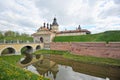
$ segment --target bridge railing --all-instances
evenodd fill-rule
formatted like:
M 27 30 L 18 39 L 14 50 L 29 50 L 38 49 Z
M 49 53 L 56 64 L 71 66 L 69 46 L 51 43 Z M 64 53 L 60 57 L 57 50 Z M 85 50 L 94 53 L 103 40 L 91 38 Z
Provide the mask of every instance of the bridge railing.
M 16 43 L 20 44 L 25 43 L 41 43 L 39 41 L 35 42 L 37 41 L 30 41 L 26 40 L 28 41 L 18 40 L 0 40 L 0 44 L 16 44 Z

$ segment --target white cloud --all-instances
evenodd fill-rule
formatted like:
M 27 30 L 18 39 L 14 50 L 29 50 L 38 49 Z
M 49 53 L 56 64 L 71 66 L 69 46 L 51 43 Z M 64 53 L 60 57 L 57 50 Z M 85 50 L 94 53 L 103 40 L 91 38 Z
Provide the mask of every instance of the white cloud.
M 18 0 L 20 1 L 16 0 L 11 0 L 9 3 L 9 0 L 0 1 L 3 3 L 0 3 L 1 4 L 3 5 L 1 10 L 3 11 L 0 11 L 0 22 L 1 26 L 0 27 L 2 31 L 7 30 L 12 30 L 22 32 L 26 32 L 30 34 L 34 32 L 36 27 L 37 29 L 41 23 L 42 21 L 43 23 L 43 21 L 42 17 L 39 16 L 40 12 L 34 4 L 34 2 L 33 1 L 29 1 L 25 0 L 27 1 Z M 4 24 L 1 22 L 5 22 Z
M 79 24 L 83 25 L 81 27 L 89 29 L 92 33 L 96 33 L 101 32 L 108 30 L 120 30 L 120 1 L 118 0 L 52 0 L 48 2 L 48 0 L 8 0 L 0 0 L 0 6 L 1 4 L 0 11 L 0 30 L 4 31 L 5 30 L 12 30 L 22 32 L 32 33 L 40 27 L 38 26 L 41 26 L 43 22 L 47 22 L 51 23 L 54 16 L 56 15 L 61 30 L 64 30 L 65 28 L 70 29 L 75 29 Z

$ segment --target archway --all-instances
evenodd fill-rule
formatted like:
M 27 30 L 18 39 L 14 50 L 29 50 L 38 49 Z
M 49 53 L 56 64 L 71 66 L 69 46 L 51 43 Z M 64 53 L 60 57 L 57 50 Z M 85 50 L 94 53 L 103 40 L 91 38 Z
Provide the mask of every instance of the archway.
M 36 51 L 37 50 L 41 49 L 40 45 L 37 45 L 36 47 Z
M 31 54 L 33 52 L 33 48 L 30 46 L 24 46 L 21 50 L 21 54 Z
M 44 42 L 43 37 L 40 37 L 40 42 L 43 43 Z
M 1 55 L 6 55 L 15 54 L 15 52 L 16 52 L 14 48 L 10 47 L 6 48 L 1 52 Z

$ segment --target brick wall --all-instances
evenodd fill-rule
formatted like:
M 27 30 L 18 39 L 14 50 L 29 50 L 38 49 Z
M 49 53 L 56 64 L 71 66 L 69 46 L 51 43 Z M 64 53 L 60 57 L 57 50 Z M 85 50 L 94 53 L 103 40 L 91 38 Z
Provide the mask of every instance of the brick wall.
M 50 45 L 50 49 L 53 50 L 65 50 L 70 51 L 74 54 L 79 55 L 87 55 L 91 56 L 102 57 L 113 58 L 120 59 L 120 42 L 111 42 L 107 44 L 103 42 L 71 42 L 73 43 L 66 42 L 63 43 L 61 42 L 54 43 L 53 41 Z
M 50 43 L 50 49 L 53 50 L 70 50 L 71 48 L 71 44 L 66 42 L 62 43 L 58 42 L 56 43 Z

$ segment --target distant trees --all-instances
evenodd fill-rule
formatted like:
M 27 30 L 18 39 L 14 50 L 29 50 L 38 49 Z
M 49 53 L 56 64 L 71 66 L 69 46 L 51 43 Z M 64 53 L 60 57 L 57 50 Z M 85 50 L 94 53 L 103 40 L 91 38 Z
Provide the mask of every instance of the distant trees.
M 20 34 L 19 32 L 9 31 L 4 32 L 0 31 L 0 43 L 3 43 L 5 40 L 8 44 L 9 42 L 13 42 L 13 43 L 18 41 L 19 40 L 21 42 L 27 42 L 28 41 L 33 42 L 33 39 L 29 34 L 23 33 Z
M 17 36 L 19 36 L 21 35 L 17 32 L 15 32 L 16 37 Z
M 0 30 L 0 35 L 2 35 L 2 32 Z
M 4 34 L 4 36 L 19 36 L 21 35 L 17 32 L 11 31 L 6 31 Z
M 6 36 L 14 36 L 15 33 L 12 31 L 7 31 L 3 34 Z
M 29 34 L 23 33 L 22 32 L 21 36 L 31 36 Z
M 1 31 L 0 32 L 0 39 L 3 38 L 3 35 Z
M 31 35 L 24 33 L 21 34 L 17 32 L 11 31 L 6 31 L 4 34 L 4 36 L 15 36 L 13 37 L 18 36 L 27 36 L 27 37 Z M 2 32 L 0 32 L 0 37 L 2 34 Z

